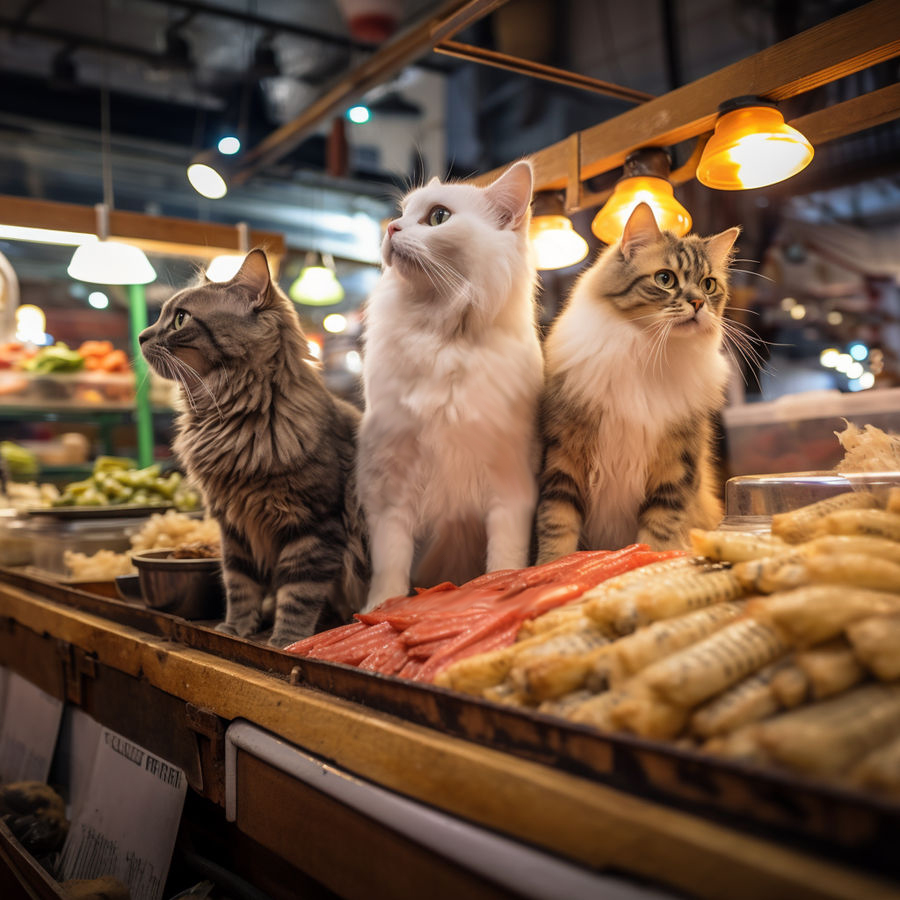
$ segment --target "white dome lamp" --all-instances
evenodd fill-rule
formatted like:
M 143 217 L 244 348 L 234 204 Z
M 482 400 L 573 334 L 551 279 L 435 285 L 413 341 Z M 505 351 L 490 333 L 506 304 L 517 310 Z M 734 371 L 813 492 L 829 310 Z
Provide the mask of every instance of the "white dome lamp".
M 157 274 L 145 254 L 139 247 L 119 241 L 109 240 L 109 207 L 103 203 L 95 206 L 97 221 L 97 233 L 99 240 L 85 242 L 77 247 L 67 269 L 68 273 L 73 279 L 96 284 L 134 285 L 148 284 L 156 279 Z

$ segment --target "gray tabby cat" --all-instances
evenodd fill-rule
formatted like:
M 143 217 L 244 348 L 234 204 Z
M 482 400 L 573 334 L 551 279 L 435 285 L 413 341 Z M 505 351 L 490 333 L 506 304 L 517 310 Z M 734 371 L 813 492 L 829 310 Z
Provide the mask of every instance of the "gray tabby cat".
M 682 238 L 658 229 L 651 208 L 642 202 L 631 214 L 620 242 L 609 247 L 580 278 L 567 305 L 553 325 L 545 345 L 546 382 L 541 414 L 545 453 L 536 520 L 539 564 L 580 549 L 614 549 L 638 540 L 658 549 L 687 547 L 690 527 L 713 528 L 721 518 L 712 451 L 713 415 L 723 404 L 728 367 L 722 344 L 727 325 L 723 315 L 728 295 L 728 269 L 737 227 L 705 239 L 691 234 Z
M 269 642 L 277 647 L 348 619 L 364 602 L 368 571 L 366 538 L 355 490 L 355 440 L 360 414 L 355 408 L 330 394 L 314 365 L 293 304 L 271 279 L 267 258 L 260 249 L 249 253 L 237 275 L 228 283 L 203 282 L 179 291 L 164 304 L 158 321 L 139 335 L 143 353 L 155 372 L 180 384 L 185 402 L 173 447 L 188 475 L 202 490 L 208 510 L 221 526 L 227 613 L 218 630 L 244 637 L 261 629 L 263 600 L 275 597 L 274 629 Z

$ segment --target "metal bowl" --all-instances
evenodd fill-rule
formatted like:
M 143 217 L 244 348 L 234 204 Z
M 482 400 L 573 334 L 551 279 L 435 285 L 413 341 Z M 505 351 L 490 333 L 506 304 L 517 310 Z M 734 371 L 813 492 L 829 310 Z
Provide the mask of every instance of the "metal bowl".
M 224 617 L 225 596 L 222 578 L 222 558 L 173 558 L 171 549 L 132 554 L 132 560 L 137 569 L 142 594 L 147 607 L 191 619 L 220 619 Z

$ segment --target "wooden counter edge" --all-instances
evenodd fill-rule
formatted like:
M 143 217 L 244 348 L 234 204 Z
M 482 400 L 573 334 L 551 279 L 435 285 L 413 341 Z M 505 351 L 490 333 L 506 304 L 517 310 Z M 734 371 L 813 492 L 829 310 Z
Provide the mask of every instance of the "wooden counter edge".
M 31 630 L 77 647 L 108 665 L 229 720 L 242 718 L 375 783 L 468 820 L 600 870 L 613 867 L 705 897 L 757 898 L 765 892 L 795 898 L 900 898 L 900 890 L 880 880 L 565 773 L 428 729 L 221 659 L 70 608 L 0 583 L 0 614 Z

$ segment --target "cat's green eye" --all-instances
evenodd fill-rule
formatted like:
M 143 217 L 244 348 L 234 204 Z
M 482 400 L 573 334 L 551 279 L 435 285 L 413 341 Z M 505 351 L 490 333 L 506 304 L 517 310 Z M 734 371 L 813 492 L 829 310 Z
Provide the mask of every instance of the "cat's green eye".
M 658 271 L 654 274 L 654 280 L 659 287 L 670 288 L 676 285 L 676 278 L 673 272 L 670 270 L 663 269 Z
M 436 226 L 444 223 L 450 218 L 451 214 L 450 210 L 442 206 L 435 206 L 429 212 L 427 221 L 430 226 Z
M 715 278 L 707 277 L 702 280 L 701 285 L 703 291 L 708 294 L 712 294 L 716 290 L 717 286 L 717 282 Z
M 176 330 L 183 328 L 185 324 L 189 321 L 191 317 L 190 313 L 180 310 L 174 316 L 173 325 Z

